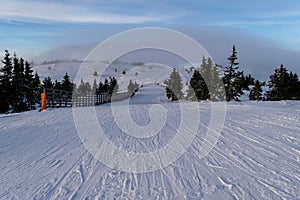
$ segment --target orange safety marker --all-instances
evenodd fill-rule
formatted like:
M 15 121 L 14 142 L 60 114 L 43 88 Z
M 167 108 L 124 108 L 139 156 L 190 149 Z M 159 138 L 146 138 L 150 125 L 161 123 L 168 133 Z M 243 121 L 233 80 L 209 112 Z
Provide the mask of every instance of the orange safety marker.
M 46 95 L 45 90 L 42 94 L 41 92 L 41 110 L 39 111 L 42 111 L 46 109 Z

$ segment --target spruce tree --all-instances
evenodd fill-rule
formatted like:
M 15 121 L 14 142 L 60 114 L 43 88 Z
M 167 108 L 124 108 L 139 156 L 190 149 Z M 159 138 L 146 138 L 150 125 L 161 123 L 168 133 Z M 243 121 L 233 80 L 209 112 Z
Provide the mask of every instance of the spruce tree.
M 40 95 L 42 91 L 41 82 L 40 83 L 40 78 L 37 72 L 36 72 L 32 81 L 32 87 L 34 95 L 34 103 L 36 103 L 40 102 Z
M 2 59 L 3 66 L 0 70 L 0 84 L 1 88 L 0 101 L 0 109 L 2 113 L 6 112 L 10 109 L 11 99 L 13 95 L 12 90 L 13 92 L 12 83 L 12 68 L 13 70 L 12 62 L 12 58 L 11 58 L 9 53 L 8 50 L 5 50 L 5 53 L 3 61 Z
M 167 97 L 173 101 L 177 100 L 182 99 L 183 95 L 182 91 L 181 91 L 183 87 L 182 81 L 180 76 L 178 72 L 177 72 L 175 68 L 174 68 L 172 73 L 170 74 L 170 78 L 164 82 L 166 85 L 166 93 Z
M 114 78 L 116 77 L 111 78 L 110 76 L 110 81 L 108 93 L 110 95 L 116 94 L 118 92 L 119 88 L 119 86 L 116 79 Z
M 53 89 L 58 90 L 63 90 L 61 82 L 57 80 L 55 80 Z
M 133 93 L 134 93 L 135 89 L 135 84 L 131 81 L 133 80 L 130 80 L 128 85 L 127 88 L 128 92 Z
M 6 49 L 4 59 L 2 62 L 5 65 L 0 70 L 0 85 L 1 89 L 0 100 L 0 112 L 6 112 L 10 109 L 14 112 L 20 112 L 30 110 L 33 108 L 34 103 L 36 103 L 35 84 L 39 82 L 39 77 L 36 77 L 38 80 L 34 81 L 30 64 L 22 58 L 19 59 L 15 53 L 12 59 L 9 53 Z
M 270 79 L 268 83 L 269 87 L 271 90 L 267 92 L 268 101 L 269 100 L 280 100 L 289 99 L 289 92 L 287 89 L 289 86 L 289 74 L 286 68 L 282 65 L 280 67 L 275 69 L 274 73 L 271 76 L 270 74 Z
M 104 86 L 102 82 L 99 82 L 98 88 L 97 92 L 98 90 L 98 94 L 100 94 L 106 92 L 104 90 Z
M 92 93 L 97 95 L 98 93 L 98 87 L 96 79 L 94 79 L 92 91 Z
M 78 87 L 77 92 L 79 96 L 86 96 L 87 94 L 86 84 L 84 82 L 82 78 L 81 81 Z
M 261 101 L 262 99 L 262 92 L 261 83 L 257 80 L 254 85 L 254 86 L 250 92 L 249 97 L 250 100 L 256 100 Z
M 238 71 L 239 67 L 239 63 L 237 61 L 237 53 L 235 47 L 235 45 L 233 45 L 231 55 L 227 58 L 229 62 L 229 66 L 225 67 L 223 80 L 226 92 L 226 100 L 229 101 L 233 100 L 238 101 L 241 94 L 242 95 L 243 94 L 241 84 L 241 79 L 243 72 Z
M 70 78 L 68 74 L 66 72 L 61 83 L 61 89 L 67 91 L 72 91 L 73 89 L 73 85 L 71 81 L 70 82 Z
M 23 69 L 24 71 L 24 60 L 21 61 L 21 63 L 14 52 L 13 62 L 13 66 L 12 83 L 13 92 L 12 90 L 11 104 L 10 102 L 13 112 L 20 112 L 24 110 L 27 110 L 25 100 L 26 102 L 26 91 L 27 93 L 30 89 L 25 87 Z M 21 64 L 23 65 L 21 68 Z
M 193 101 L 194 100 L 207 100 L 209 97 L 209 93 L 208 89 L 204 80 L 200 74 L 198 70 L 194 70 L 194 73 L 190 81 L 190 84 L 187 95 L 188 99 Z
M 36 93 L 36 89 L 37 89 L 35 84 L 39 82 L 35 82 L 32 68 L 30 64 L 26 61 L 25 60 L 25 65 L 23 64 L 24 62 L 22 58 L 20 60 L 20 64 L 21 70 L 24 70 L 24 81 L 26 101 L 26 106 L 30 111 L 32 108 L 32 107 L 36 102 L 36 96 L 35 98 Z
M 48 78 L 45 78 L 42 82 L 43 87 L 46 89 L 53 89 L 54 85 L 50 77 L 46 77 Z
M 288 87 L 286 88 L 288 92 L 289 97 L 288 98 L 288 99 L 295 100 L 300 99 L 299 96 L 300 90 L 298 76 L 296 73 L 290 72 L 289 76 Z
M 108 79 L 105 79 L 103 87 L 103 91 L 104 93 L 108 93 L 110 87 Z
M 86 91 L 86 95 L 87 93 L 88 95 L 92 93 L 92 88 L 89 82 L 85 82 L 87 83 L 84 83 L 84 87 Z

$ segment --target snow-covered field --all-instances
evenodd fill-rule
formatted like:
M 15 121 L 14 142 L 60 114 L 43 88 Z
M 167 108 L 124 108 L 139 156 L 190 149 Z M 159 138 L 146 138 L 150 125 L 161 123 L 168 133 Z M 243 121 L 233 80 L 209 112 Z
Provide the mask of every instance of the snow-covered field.
M 248 102 L 240 102 L 228 103 L 225 123 L 217 144 L 209 154 L 202 159 L 199 155 L 199 147 L 205 143 L 203 139 L 210 121 L 211 111 L 211 102 L 199 102 L 201 119 L 199 125 L 199 130 L 188 151 L 175 161 L 166 167 L 153 172 L 141 173 L 130 173 L 109 168 L 92 156 L 82 143 L 75 127 L 71 108 L 49 109 L 43 112 L 32 111 L 18 114 L 0 115 L 0 199 L 152 199 L 296 199 L 300 199 L 300 101 L 262 102 Z M 152 137 L 144 139 L 139 139 L 129 136 L 118 128 L 111 113 L 111 106 L 108 104 L 94 107 L 100 124 L 105 131 L 107 137 L 117 146 L 129 152 L 135 151 L 144 152 L 151 151 L 164 146 L 175 136 L 180 118 L 180 103 L 173 103 L 167 102 L 164 96 L 164 88 L 152 85 L 146 85 L 137 95 L 130 100 L 130 113 L 134 121 L 141 126 L 147 125 L 150 121 L 148 109 L 153 103 L 164 107 L 168 114 L 167 123 L 160 133 Z M 198 121 L 191 117 L 190 121 Z

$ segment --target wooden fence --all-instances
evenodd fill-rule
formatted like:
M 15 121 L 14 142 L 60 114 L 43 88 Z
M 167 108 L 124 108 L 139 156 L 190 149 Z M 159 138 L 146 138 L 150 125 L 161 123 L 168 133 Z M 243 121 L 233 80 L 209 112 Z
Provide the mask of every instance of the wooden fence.
M 53 107 L 51 108 L 60 107 L 70 107 L 75 106 L 73 107 L 86 106 L 92 106 L 117 101 L 121 101 L 129 98 L 132 96 L 132 92 L 126 92 L 113 94 L 111 97 L 108 93 L 96 94 L 80 95 L 74 94 L 74 96 L 72 92 L 68 91 L 53 89 L 45 89 L 46 93 L 47 108 L 48 107 Z

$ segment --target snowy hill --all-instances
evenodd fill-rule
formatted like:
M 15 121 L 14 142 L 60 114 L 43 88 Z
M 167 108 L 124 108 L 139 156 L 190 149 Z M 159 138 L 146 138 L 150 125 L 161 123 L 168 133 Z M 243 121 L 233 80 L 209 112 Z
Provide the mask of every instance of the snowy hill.
M 50 109 L 40 113 L 36 111 L 7 115 L 0 115 L 0 199 L 174 199 L 300 199 L 300 175 L 300 102 L 294 101 L 266 102 L 251 102 L 228 103 L 225 123 L 217 143 L 211 152 L 202 159 L 199 152 L 206 131 L 210 120 L 212 103 L 206 102 L 198 103 L 201 118 L 196 136 L 188 150 L 181 157 L 162 169 L 145 173 L 129 173 L 108 167 L 93 157 L 83 144 L 76 130 L 72 108 Z M 129 102 L 129 110 L 133 121 L 141 126 L 148 126 L 152 114 L 148 112 L 150 107 L 154 105 L 163 107 L 167 113 L 167 122 L 158 134 L 149 138 L 138 139 L 123 132 L 115 121 L 109 104 L 98 106 L 94 110 L 101 126 L 107 132 L 107 137 L 118 147 L 129 152 L 150 152 L 164 147 L 175 137 L 180 119 L 180 103 L 168 103 L 164 96 L 164 88 L 153 85 L 146 85 Z M 192 113 L 194 103 L 186 104 L 187 113 Z M 117 105 L 120 110 L 125 109 L 127 104 L 121 102 Z M 196 117 L 191 116 L 187 118 L 192 122 L 198 121 Z M 121 165 L 125 160 L 118 160 Z M 90 127 L 86 124 L 87 133 Z M 113 152 L 108 156 L 115 156 Z
M 41 80 L 49 76 L 53 80 L 62 80 L 65 73 L 68 73 L 72 81 L 75 81 L 77 73 L 80 67 L 84 67 L 84 72 L 81 76 L 85 82 L 87 81 L 92 84 L 95 78 L 98 81 L 104 81 L 105 78 L 114 77 L 117 79 L 121 91 L 127 89 L 127 86 L 130 80 L 139 84 L 159 83 L 163 83 L 167 79 L 168 79 L 173 69 L 162 64 L 151 63 L 147 64 L 141 64 L 122 62 L 115 62 L 110 64 L 105 62 L 97 62 L 99 63 L 91 62 L 82 63 L 76 62 L 70 62 L 67 63 L 43 64 L 34 66 L 34 71 L 37 71 L 40 76 Z M 184 78 L 189 79 L 192 74 L 187 72 L 183 69 L 179 69 L 184 79 Z M 96 71 L 99 76 L 93 76 Z M 104 73 L 100 72 L 105 69 Z M 124 71 L 126 72 L 125 74 L 121 73 Z M 183 85 L 185 82 L 183 79 Z

